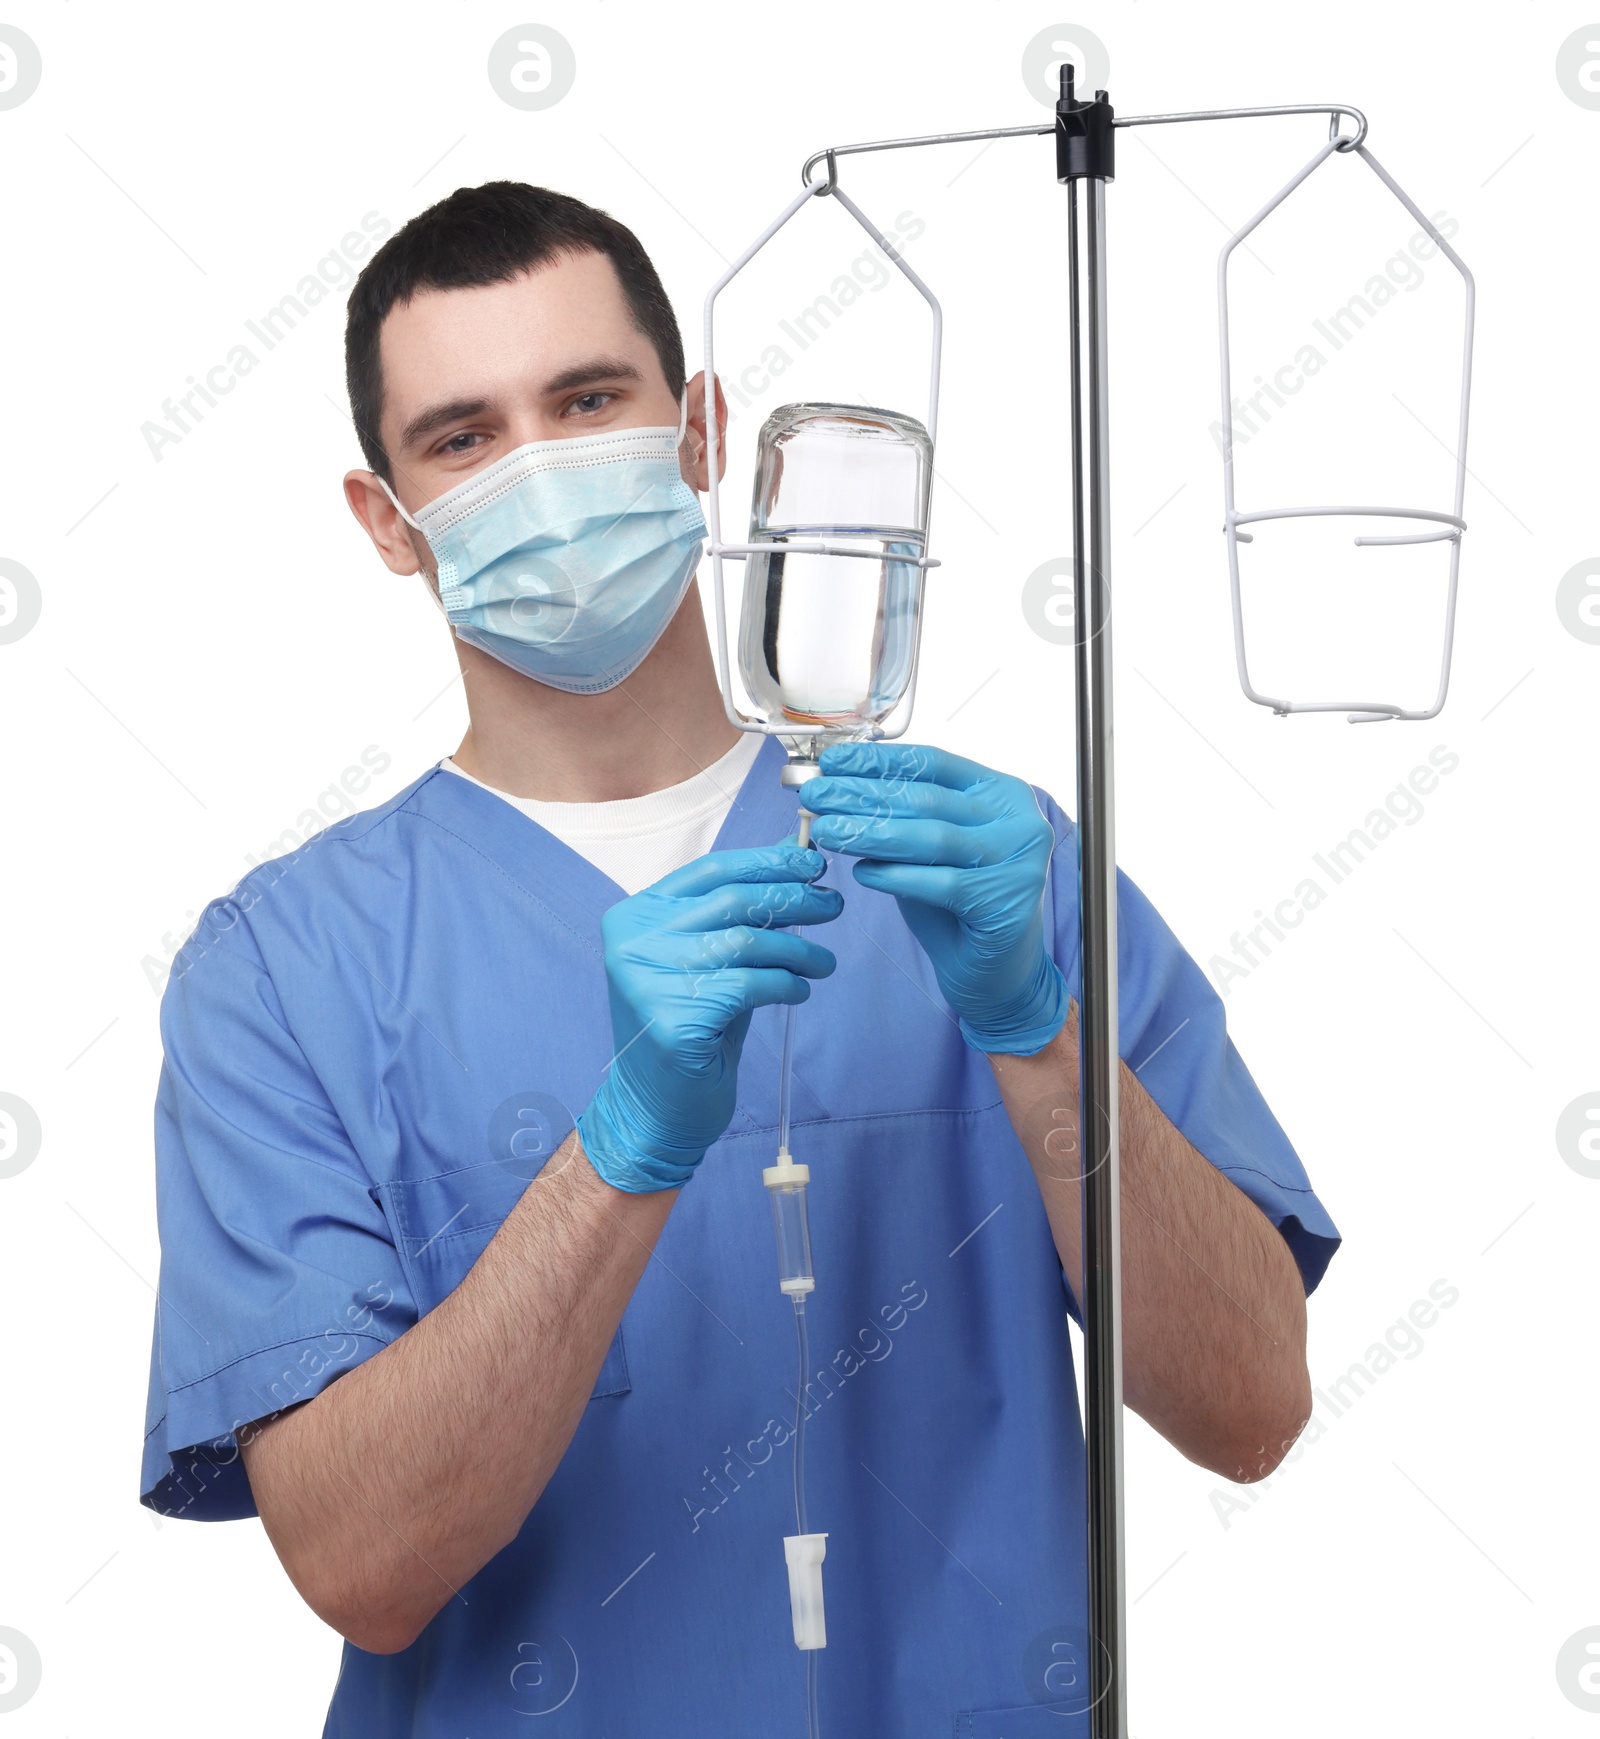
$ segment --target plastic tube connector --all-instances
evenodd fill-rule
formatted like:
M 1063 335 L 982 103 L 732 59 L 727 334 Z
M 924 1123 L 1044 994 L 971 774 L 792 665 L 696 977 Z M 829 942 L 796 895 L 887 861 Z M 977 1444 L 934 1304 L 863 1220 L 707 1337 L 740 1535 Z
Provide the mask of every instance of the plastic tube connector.
M 820 1649 L 826 1646 L 826 1636 L 822 1578 L 822 1568 L 828 1536 L 825 1532 L 784 1537 L 784 1545 L 789 1581 L 794 1639 L 797 1648 L 804 1651 Z
M 815 1289 L 810 1243 L 806 1189 L 809 1181 L 809 1166 L 795 1163 L 787 1149 L 782 1148 L 773 1166 L 764 1168 L 762 1177 L 772 1203 L 779 1262 L 780 1289 L 798 1302 Z
M 780 772 L 780 784 L 787 788 L 797 788 L 822 775 L 819 760 L 821 741 L 813 738 L 805 749 L 791 746 L 788 758 Z M 815 816 L 801 805 L 798 810 L 797 843 L 801 848 L 809 848 L 811 823 Z

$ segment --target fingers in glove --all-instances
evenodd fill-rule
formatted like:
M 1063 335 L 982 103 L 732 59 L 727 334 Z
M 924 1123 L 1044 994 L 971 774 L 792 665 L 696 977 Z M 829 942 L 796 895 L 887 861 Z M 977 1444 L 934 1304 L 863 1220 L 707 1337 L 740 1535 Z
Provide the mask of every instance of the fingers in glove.
M 755 883 L 727 883 L 697 898 L 679 900 L 663 921 L 668 927 L 682 932 L 723 930 L 736 925 L 770 929 L 788 926 L 812 926 L 833 921 L 843 910 L 843 897 L 835 888 L 794 881 Z
M 803 805 L 815 815 L 827 814 L 937 820 L 959 825 L 977 826 L 990 818 L 990 809 L 972 794 L 938 784 L 887 774 L 882 777 L 826 775 L 808 781 L 803 789 Z
M 862 885 L 900 899 L 907 899 L 947 911 L 958 911 L 962 903 L 963 874 L 960 870 L 944 866 L 886 862 L 871 860 L 857 863 L 854 867 L 854 878 Z
M 805 977 L 778 968 L 745 968 L 719 976 L 719 992 L 736 999 L 739 1006 L 747 1011 L 763 1006 L 804 1003 L 811 995 L 811 986 Z
M 987 844 L 981 830 L 943 821 L 829 814 L 819 815 L 813 825 L 813 840 L 825 850 L 894 862 L 968 868 L 978 867 L 988 861 Z
M 662 878 L 644 892 L 676 899 L 705 895 L 726 884 L 747 883 L 811 883 L 826 872 L 826 861 L 818 851 L 802 849 L 791 843 L 709 853 Z
M 854 742 L 830 745 L 820 756 L 824 776 L 849 775 L 879 779 L 897 779 L 922 782 L 962 791 L 996 777 L 991 769 L 934 747 L 882 742 Z
M 649 938 L 646 965 L 707 978 L 721 973 L 749 969 L 779 969 L 810 978 L 826 978 L 834 972 L 838 961 L 831 951 L 801 934 L 755 927 L 735 926 L 718 931 L 691 935 L 662 933 Z M 643 951 L 636 947 L 635 958 L 640 958 Z

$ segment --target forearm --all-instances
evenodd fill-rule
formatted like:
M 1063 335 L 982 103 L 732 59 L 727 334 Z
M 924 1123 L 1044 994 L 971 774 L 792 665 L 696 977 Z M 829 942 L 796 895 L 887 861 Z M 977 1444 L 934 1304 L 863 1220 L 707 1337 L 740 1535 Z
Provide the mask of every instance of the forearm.
M 677 1193 L 629 1194 L 612 1188 L 594 1174 L 575 1132 L 528 1188 L 460 1286 L 400 1338 L 303 1406 L 260 1426 L 244 1444 L 245 1463 L 262 1521 L 289 1575 L 313 1609 L 359 1646 L 383 1653 L 406 1645 L 471 1575 L 514 1538 L 570 1443 L 619 1320 L 647 1262 Z
M 1255 1204 L 1211 1165 L 1167 1119 L 1125 1063 L 1119 1065 L 1119 1097 L 1124 1390 L 1126 1402 L 1192 1460 L 1234 1479 L 1255 1479 L 1272 1470 L 1302 1428 L 1311 1404 L 1305 1360 L 1305 1300 L 1298 1269 L 1282 1236 Z M 1076 1006 L 1066 1025 L 1046 1049 L 1031 1057 L 991 1056 L 1005 1104 L 1032 1164 L 1066 1275 L 1076 1298 L 1083 1298 L 1083 1278 Z

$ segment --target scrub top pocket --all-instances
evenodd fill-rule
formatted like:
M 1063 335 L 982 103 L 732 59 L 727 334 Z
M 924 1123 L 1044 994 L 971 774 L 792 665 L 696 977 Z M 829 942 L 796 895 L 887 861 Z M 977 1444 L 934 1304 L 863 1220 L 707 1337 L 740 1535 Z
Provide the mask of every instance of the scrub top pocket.
M 420 1314 L 431 1311 L 459 1286 L 529 1185 L 525 1168 L 490 1160 L 419 1180 L 395 1180 L 373 1190 L 394 1231 L 396 1246 Z M 624 1395 L 631 1389 L 620 1325 L 600 1370 L 590 1399 Z

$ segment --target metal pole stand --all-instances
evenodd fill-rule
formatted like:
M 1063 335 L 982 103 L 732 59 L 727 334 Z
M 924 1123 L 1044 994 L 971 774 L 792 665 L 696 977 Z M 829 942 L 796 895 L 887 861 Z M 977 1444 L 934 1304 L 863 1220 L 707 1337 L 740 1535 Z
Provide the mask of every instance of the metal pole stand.
M 1087 1551 L 1090 1723 L 1093 1739 L 1126 1739 L 1125 1640 L 1118 1098 L 1117 924 L 1115 879 L 1105 192 L 1114 174 L 1114 115 L 1104 89 L 1084 103 L 1075 98 L 1073 67 L 1063 62 L 1055 131 L 1058 180 L 1068 186 L 1072 477 L 1079 902 L 1082 974 L 1079 1014 L 1086 1413 Z

